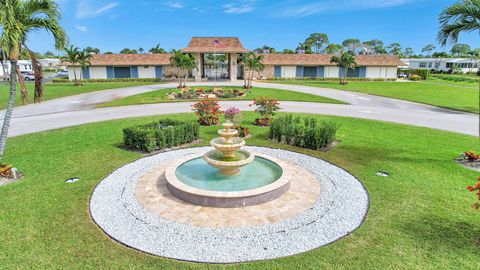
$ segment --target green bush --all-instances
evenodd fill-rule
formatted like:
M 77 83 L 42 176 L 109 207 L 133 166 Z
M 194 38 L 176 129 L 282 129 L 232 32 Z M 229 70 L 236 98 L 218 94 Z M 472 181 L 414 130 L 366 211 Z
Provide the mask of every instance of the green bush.
M 270 125 L 269 138 L 274 141 L 308 149 L 317 150 L 324 148 L 334 142 L 336 137 L 336 133 L 338 129 L 338 125 L 333 122 L 327 121 L 320 121 L 312 117 L 303 117 L 299 116 L 295 117 L 289 114 L 273 119 Z
M 123 130 L 124 146 L 133 150 L 139 150 L 147 152 L 151 152 L 192 142 L 199 138 L 199 123 L 192 121 L 181 121 L 166 119 L 157 122 L 129 127 Z
M 430 70 L 426 69 L 409 69 L 408 73 L 411 75 L 409 76 L 416 75 L 420 76 L 422 80 L 427 80 L 429 78 L 430 74 Z
M 82 82 L 89 83 L 112 82 L 160 82 L 164 81 L 164 80 L 156 78 L 114 78 L 110 79 L 87 79 L 81 80 Z M 51 81 L 54 83 L 65 83 L 72 82 L 71 80 L 63 78 L 55 78 Z
M 414 81 L 419 81 L 423 79 L 418 75 L 412 74 L 414 75 L 410 75 L 409 78 L 409 80 Z
M 281 81 L 288 80 L 288 81 L 292 80 L 305 81 L 318 81 L 337 82 L 341 79 L 337 78 L 316 77 L 300 77 L 298 78 L 272 78 L 272 80 Z M 398 79 L 396 78 L 386 78 L 388 79 L 382 78 L 366 78 L 352 77 L 348 77 L 347 80 L 350 81 L 395 81 Z

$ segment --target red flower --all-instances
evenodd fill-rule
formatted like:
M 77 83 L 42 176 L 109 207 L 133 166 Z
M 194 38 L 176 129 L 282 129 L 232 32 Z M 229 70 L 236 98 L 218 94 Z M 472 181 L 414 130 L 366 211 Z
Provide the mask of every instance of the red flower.
M 480 181 L 480 176 L 479 177 L 478 175 L 477 180 Z
M 471 192 L 475 191 L 473 190 L 475 189 L 471 186 L 467 186 L 467 189 Z
M 480 182 L 478 182 L 476 186 L 476 189 L 480 189 Z

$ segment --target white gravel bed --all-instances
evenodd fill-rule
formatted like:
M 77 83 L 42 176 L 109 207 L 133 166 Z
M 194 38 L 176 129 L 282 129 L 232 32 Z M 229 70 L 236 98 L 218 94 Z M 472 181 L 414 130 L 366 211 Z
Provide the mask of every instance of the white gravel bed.
M 171 151 L 140 159 L 117 170 L 100 182 L 93 192 L 90 203 L 90 211 L 93 219 L 104 232 L 117 241 L 130 247 L 155 255 L 181 260 L 212 263 L 231 263 L 269 259 L 293 255 L 304 252 L 329 244 L 350 233 L 361 225 L 368 211 L 369 201 L 367 192 L 357 179 L 343 169 L 317 158 L 284 150 L 256 147 L 245 147 L 246 150 L 265 154 L 299 165 L 314 174 L 320 183 L 321 189 L 320 197 L 311 208 L 296 217 L 272 224 L 259 226 L 235 228 L 219 228 L 197 227 L 168 220 L 145 210 L 135 198 L 134 189 L 140 177 L 148 171 L 162 163 L 168 163 L 178 158 L 193 154 L 202 155 L 212 147 L 203 147 Z

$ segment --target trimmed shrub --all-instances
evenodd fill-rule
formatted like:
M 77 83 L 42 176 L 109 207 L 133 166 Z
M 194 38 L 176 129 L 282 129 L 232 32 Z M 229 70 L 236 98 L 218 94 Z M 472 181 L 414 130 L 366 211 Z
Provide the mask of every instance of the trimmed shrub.
M 290 145 L 314 150 L 318 150 L 326 147 L 335 141 L 338 126 L 336 123 L 328 121 L 320 121 L 315 118 L 306 116 L 307 117 L 295 116 L 289 114 L 274 119 L 271 121 L 269 133 L 269 138 L 274 141 Z
M 315 81 L 336 82 L 340 81 L 340 78 L 320 77 L 300 77 L 296 78 L 272 78 L 269 80 L 280 81 L 288 81 L 292 80 L 303 81 Z M 398 79 L 396 78 L 386 78 L 388 79 L 382 78 L 367 78 L 351 77 L 346 78 L 350 81 L 395 81 Z
M 110 79 L 82 79 L 81 82 L 88 83 L 92 83 L 111 82 L 160 82 L 164 81 L 163 79 L 153 78 L 114 78 Z M 62 78 L 55 78 L 51 81 L 54 83 L 66 83 L 73 82 L 68 79 Z
M 126 147 L 133 150 L 138 150 L 146 152 L 152 152 L 156 150 L 160 150 L 192 142 L 199 138 L 199 124 L 193 121 L 182 121 L 167 119 L 156 122 L 134 126 L 123 129 L 124 145 Z
M 409 80 L 414 81 L 419 81 L 423 79 L 418 75 L 412 74 L 414 75 L 410 75 Z
M 426 80 L 428 79 L 430 74 L 430 70 L 426 69 L 409 69 L 408 73 L 409 73 L 410 76 L 415 75 L 416 75 L 420 76 L 422 80 Z

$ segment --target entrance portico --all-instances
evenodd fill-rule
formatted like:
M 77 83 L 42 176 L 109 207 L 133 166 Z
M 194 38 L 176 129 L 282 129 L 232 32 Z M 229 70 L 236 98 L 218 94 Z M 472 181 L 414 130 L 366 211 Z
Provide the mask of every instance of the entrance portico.
M 234 37 L 193 37 L 190 42 L 187 48 L 180 50 L 185 53 L 191 53 L 197 60 L 197 66 L 195 74 L 194 72 L 195 81 L 199 82 L 203 79 L 208 79 L 208 75 L 205 71 L 205 55 L 211 54 L 215 55 L 220 54 L 224 54 L 226 57 L 227 69 L 228 75 L 225 77 L 233 81 L 239 79 L 243 74 L 243 68 L 239 62 L 239 57 L 241 54 L 249 52 L 249 50 L 245 49 L 238 38 Z M 215 61 L 215 67 L 217 67 L 216 58 Z

